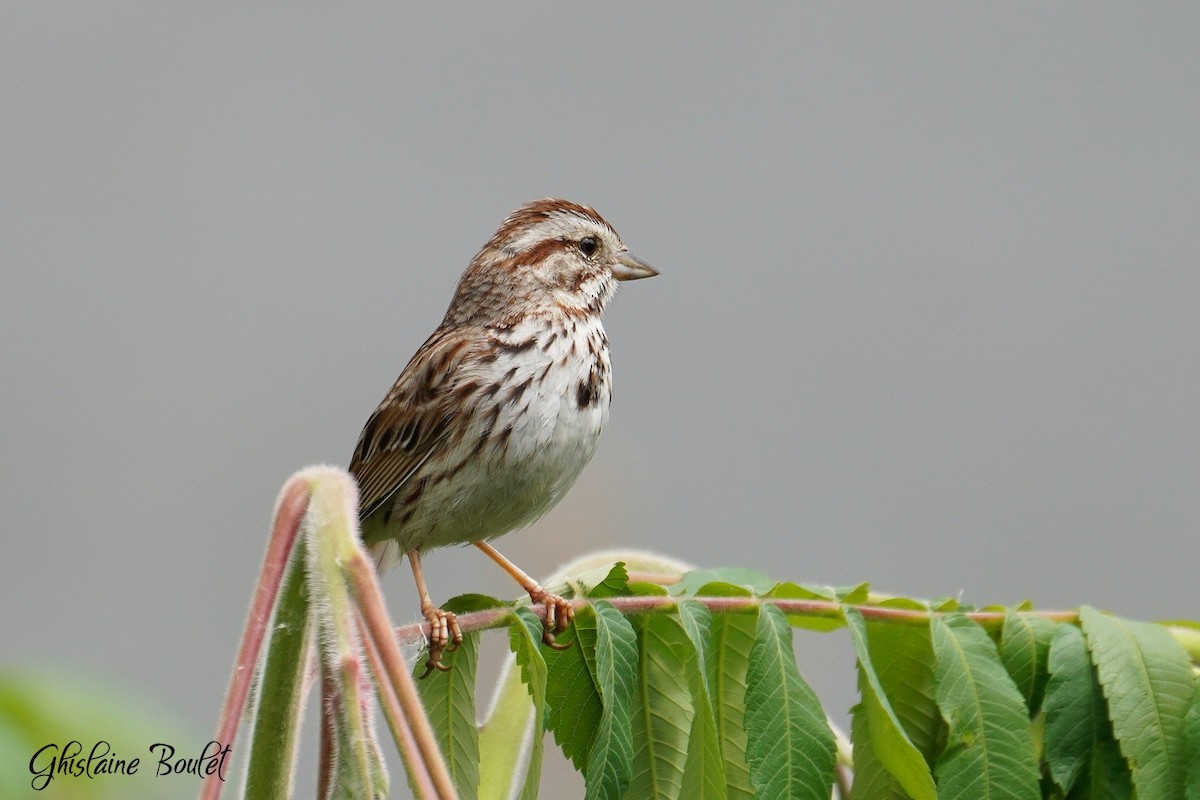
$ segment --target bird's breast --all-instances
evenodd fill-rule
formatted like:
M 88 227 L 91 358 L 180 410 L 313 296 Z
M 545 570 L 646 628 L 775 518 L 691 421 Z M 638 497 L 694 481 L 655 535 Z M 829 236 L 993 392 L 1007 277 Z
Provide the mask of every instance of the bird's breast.
M 471 428 L 462 447 L 472 453 L 462 461 L 455 480 L 431 485 L 419 519 L 411 527 L 421 546 L 494 538 L 532 523 L 561 500 L 592 457 L 608 418 L 611 391 L 611 369 L 606 338 L 598 320 L 580 320 L 555 325 L 530 322 L 507 331 L 497 343 L 496 359 L 483 362 L 479 372 L 465 377 L 480 387 L 472 399 Z
M 516 371 L 511 380 L 525 388 L 501 406 L 498 424 L 512 427 L 505 460 L 521 468 L 574 476 L 590 458 L 607 421 L 611 394 L 611 368 L 606 337 L 598 319 L 583 319 L 539 327 L 534 344 L 515 365 Z M 504 376 L 511 371 L 511 367 L 500 371 Z

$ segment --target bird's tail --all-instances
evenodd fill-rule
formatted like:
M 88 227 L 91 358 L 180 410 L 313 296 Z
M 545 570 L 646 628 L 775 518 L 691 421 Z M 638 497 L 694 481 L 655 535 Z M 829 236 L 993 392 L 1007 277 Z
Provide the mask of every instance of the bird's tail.
M 369 551 L 375 562 L 376 570 L 380 575 L 396 566 L 404 559 L 404 553 L 395 539 L 387 539 L 382 541 L 369 545 Z

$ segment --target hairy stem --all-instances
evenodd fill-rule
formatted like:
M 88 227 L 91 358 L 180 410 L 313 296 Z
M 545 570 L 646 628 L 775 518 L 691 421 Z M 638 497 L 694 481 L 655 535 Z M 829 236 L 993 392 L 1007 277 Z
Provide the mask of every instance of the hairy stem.
M 364 633 L 371 638 L 380 658 L 381 665 L 397 695 L 405 718 L 410 723 L 417 748 L 439 798 L 453 798 L 457 795 L 434 734 L 395 638 L 389 634 L 390 625 L 373 567 L 360 548 L 356 548 L 344 565 L 353 586 L 367 629 Z
M 846 605 L 831 601 L 745 597 L 691 597 L 687 599 L 703 604 L 714 613 L 734 613 L 752 610 L 764 605 L 774 605 L 786 614 L 819 618 L 839 618 L 843 608 L 854 608 L 867 619 L 886 620 L 916 625 L 924 624 L 934 617 L 943 616 L 945 612 L 866 605 Z M 633 597 L 609 597 L 604 600 L 626 614 L 653 613 L 673 610 L 683 598 L 664 596 L 637 596 Z M 511 617 L 508 608 L 497 608 L 458 616 L 458 622 L 463 633 L 505 626 Z M 396 638 L 403 642 L 418 642 L 429 636 L 429 623 L 414 623 L 395 629 Z M 986 628 L 997 628 L 1003 625 L 1005 612 L 980 611 L 976 612 L 958 612 Z M 1073 624 L 1078 621 L 1078 611 L 1021 611 L 1016 616 L 1039 617 L 1053 621 Z M 572 602 L 576 609 L 584 608 L 589 601 L 581 599 Z M 539 604 L 531 608 L 537 615 L 544 611 Z
M 310 480 L 302 473 L 298 473 L 287 482 L 278 500 L 271 536 L 235 663 L 215 740 L 221 744 L 232 748 L 264 637 L 295 540 L 309 503 L 311 492 Z M 201 791 L 201 800 L 217 800 L 224 784 L 214 772 L 206 778 Z

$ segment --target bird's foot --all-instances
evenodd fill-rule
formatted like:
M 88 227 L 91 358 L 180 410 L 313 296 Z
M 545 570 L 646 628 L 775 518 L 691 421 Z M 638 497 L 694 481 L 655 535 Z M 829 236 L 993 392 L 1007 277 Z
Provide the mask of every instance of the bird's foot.
M 536 590 L 530 592 L 531 601 L 535 604 L 542 604 L 544 608 L 543 623 L 543 643 L 556 650 L 565 650 L 571 646 L 571 642 L 564 644 L 555 643 L 555 636 L 564 632 L 572 623 L 575 613 L 571 602 L 538 586 Z
M 422 608 L 422 612 L 430 626 L 428 658 L 426 662 L 426 671 L 421 675 L 422 679 L 426 678 L 436 669 L 440 671 L 448 671 L 452 668 L 442 663 L 441 657 L 444 652 L 453 652 L 464 640 L 455 614 L 430 605 Z

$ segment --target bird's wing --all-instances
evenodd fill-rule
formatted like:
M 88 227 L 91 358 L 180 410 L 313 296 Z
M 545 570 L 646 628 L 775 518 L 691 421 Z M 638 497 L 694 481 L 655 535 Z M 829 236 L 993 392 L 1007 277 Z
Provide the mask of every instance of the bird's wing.
M 438 463 L 437 455 L 463 435 L 463 363 L 478 357 L 481 332 L 461 328 L 438 328 L 415 354 L 383 401 L 364 426 L 348 469 L 358 481 L 360 492 L 360 518 L 366 519 L 430 462 Z

